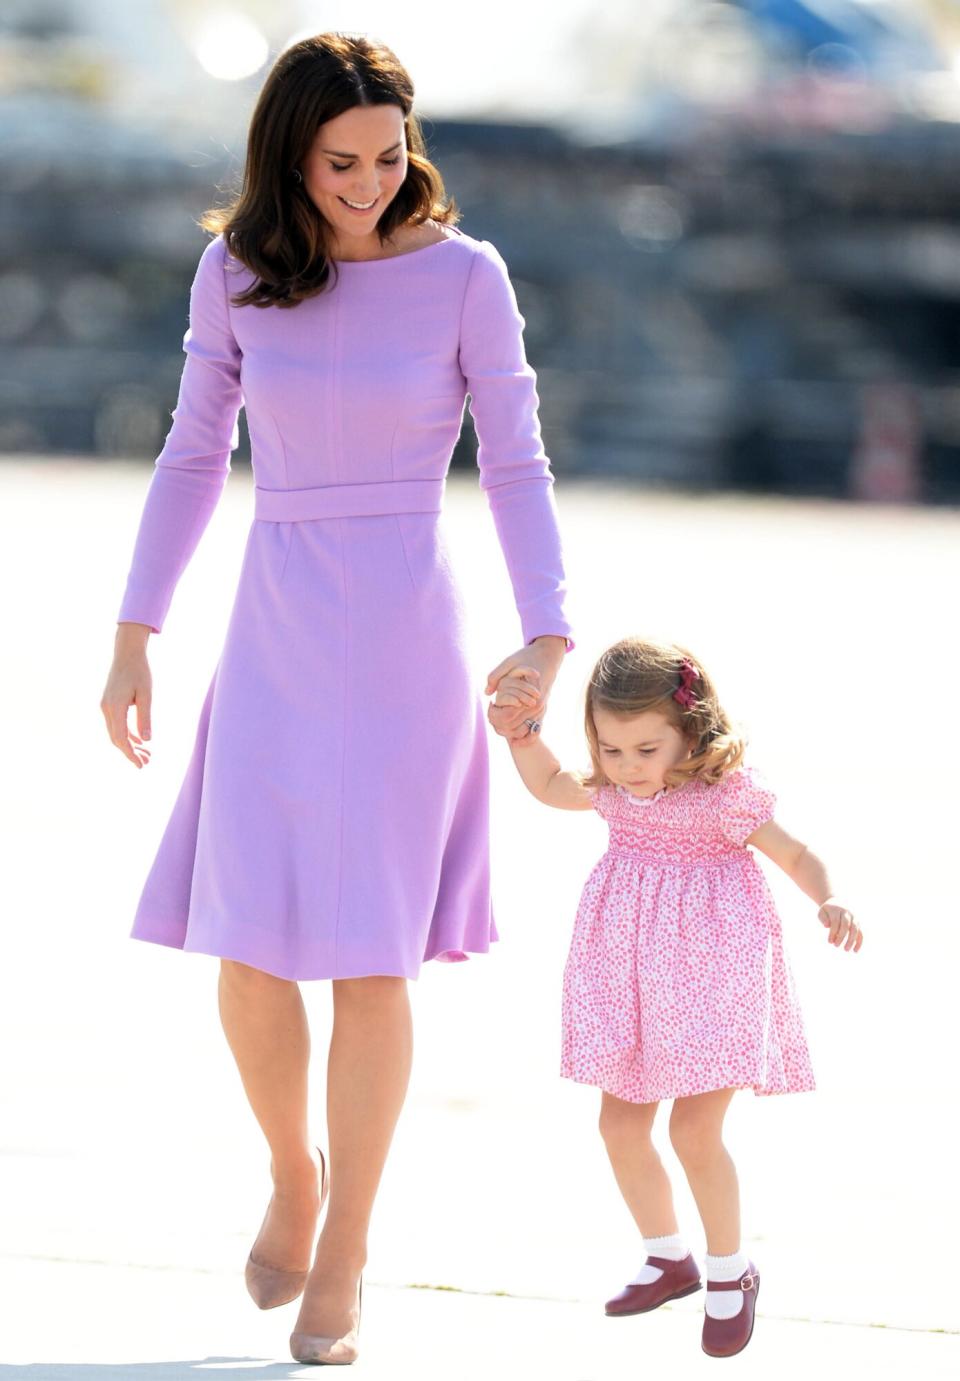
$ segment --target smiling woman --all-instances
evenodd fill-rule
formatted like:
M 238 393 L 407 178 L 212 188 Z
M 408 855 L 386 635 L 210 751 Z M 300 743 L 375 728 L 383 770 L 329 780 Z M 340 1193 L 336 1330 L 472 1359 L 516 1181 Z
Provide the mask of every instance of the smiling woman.
M 418 118 L 413 109 L 414 88 L 409 75 L 389 48 L 361 38 L 326 33 L 303 40 L 281 54 L 267 78 L 250 121 L 243 186 L 231 207 L 209 209 L 200 220 L 205 229 L 223 235 L 229 250 L 256 274 L 256 281 L 235 300 L 236 304 L 292 306 L 322 291 L 332 279 L 331 264 L 399 255 L 439 238 L 439 226 L 457 224 L 459 212 L 427 154 Z
M 251 440 L 256 502 L 226 639 L 200 714 L 191 761 L 136 909 L 134 938 L 220 958 L 219 1013 L 247 1095 L 269 1146 L 274 1193 L 247 1263 L 247 1287 L 261 1309 L 304 1298 L 290 1346 L 297 1360 L 340 1364 L 354 1360 L 369 1218 L 411 1068 L 411 1024 L 407 984 L 428 960 L 458 961 L 487 952 L 497 937 L 490 896 L 488 757 L 483 707 L 467 656 L 466 614 L 441 520 L 444 486 L 468 394 L 479 443 L 478 468 L 510 573 L 525 646 L 490 673 L 488 694 L 520 663 L 533 669 L 528 704 L 490 716 L 498 733 L 523 738 L 542 711 L 568 642 L 562 559 L 550 468 L 540 435 L 534 372 L 526 360 L 520 314 L 505 262 L 495 247 L 455 228 L 456 212 L 426 156 L 411 107 L 413 83 L 390 50 L 366 39 L 323 33 L 281 53 L 253 112 L 243 187 L 236 204 L 202 219 L 217 234 L 201 253 L 191 289 L 185 363 L 172 425 L 155 465 L 119 615 L 116 654 L 102 702 L 112 740 L 138 767 L 149 761 L 150 676 L 145 639 L 162 629 L 175 587 L 220 499 L 244 406 Z M 331 979 L 334 1014 L 327 1091 L 331 1207 L 313 1248 L 328 1181 L 308 1129 L 309 1033 L 298 981 Z M 137 705 L 139 734 L 126 726 L 130 705 Z
M 397 105 L 355 106 L 322 126 L 302 164 L 303 189 L 330 225 L 330 253 L 336 259 L 379 257 L 384 247 L 382 237 L 371 233 L 377 218 L 393 200 L 406 177 L 407 161 L 403 112 Z M 389 146 L 376 153 L 383 141 L 393 139 Z

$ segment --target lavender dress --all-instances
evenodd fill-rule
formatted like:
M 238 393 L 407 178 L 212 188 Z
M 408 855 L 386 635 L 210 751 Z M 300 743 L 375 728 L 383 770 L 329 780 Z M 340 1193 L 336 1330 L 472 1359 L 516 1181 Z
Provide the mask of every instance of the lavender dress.
M 521 317 L 504 262 L 493 245 L 448 227 L 444 240 L 391 259 L 339 263 L 336 286 L 290 309 L 233 306 L 228 299 L 254 280 L 217 237 L 202 252 L 192 287 L 185 363 L 173 422 L 153 472 L 118 619 L 161 629 L 177 582 L 199 541 L 226 481 L 240 406 L 246 406 L 256 486 L 255 506 L 226 639 L 202 709 L 191 761 L 136 910 L 134 938 L 238 960 L 287 979 L 417 975 L 423 960 L 485 952 L 496 937 L 489 892 L 487 732 L 483 707 L 466 662 L 462 603 L 450 566 L 441 513 L 445 479 L 468 391 L 479 442 L 479 469 L 511 578 L 524 639 L 569 633 L 552 476 L 540 439 L 535 374 L 525 359 Z

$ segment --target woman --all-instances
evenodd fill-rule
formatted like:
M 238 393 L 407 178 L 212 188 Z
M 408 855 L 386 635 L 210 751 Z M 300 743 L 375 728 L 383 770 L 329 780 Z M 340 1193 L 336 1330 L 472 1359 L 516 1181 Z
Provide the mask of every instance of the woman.
M 348 1363 L 357 1355 L 361 1279 L 371 1209 L 410 1073 L 411 1025 L 407 986 L 426 959 L 462 960 L 496 939 L 489 898 L 486 735 L 481 705 L 465 662 L 462 611 L 437 514 L 467 390 L 479 440 L 479 469 L 512 579 L 525 645 L 490 674 L 489 695 L 521 661 L 540 673 L 539 693 L 524 709 L 490 710 L 491 723 L 508 738 L 535 732 L 569 638 L 551 472 L 540 441 L 534 374 L 525 359 L 519 313 L 503 260 L 493 246 L 456 230 L 457 211 L 424 153 L 409 77 L 390 50 L 366 39 L 326 33 L 291 46 L 273 65 L 251 119 L 243 187 L 236 204 L 201 221 L 216 236 L 202 253 L 193 283 L 178 404 L 148 492 L 118 623 L 116 653 L 102 703 L 112 741 L 139 767 L 149 760 L 150 679 L 146 641 L 161 629 L 177 581 L 199 540 L 227 478 L 239 407 L 246 405 L 256 483 L 255 509 L 226 640 L 202 710 L 193 756 L 137 909 L 133 937 L 220 957 L 220 1015 L 249 1100 L 269 1144 L 274 1192 L 247 1267 L 248 1288 L 263 1308 L 304 1296 L 290 1347 L 296 1360 Z M 297 980 L 333 980 L 334 1022 L 328 1069 L 329 1209 L 309 1268 L 327 1174 L 314 1158 L 307 1115 L 308 1029 Z M 137 731 L 126 725 L 129 705 L 137 707 Z

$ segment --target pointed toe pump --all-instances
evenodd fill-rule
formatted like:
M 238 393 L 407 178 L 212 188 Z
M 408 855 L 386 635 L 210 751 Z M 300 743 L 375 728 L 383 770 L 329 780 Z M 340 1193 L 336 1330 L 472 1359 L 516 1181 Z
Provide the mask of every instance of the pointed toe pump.
M 293 1301 L 303 1292 L 309 1270 L 290 1270 L 268 1265 L 257 1261 L 254 1254 L 256 1247 L 256 1242 L 247 1259 L 245 1270 L 246 1289 L 258 1307 L 263 1310 L 274 1308 Z M 321 1167 L 319 1211 L 323 1209 L 329 1186 L 326 1164 L 322 1151 L 317 1148 Z
M 289 1341 L 291 1354 L 294 1360 L 301 1363 L 329 1365 L 349 1365 L 356 1361 L 359 1355 L 359 1334 L 362 1299 L 363 1282 L 362 1275 L 359 1283 L 357 1327 L 338 1339 L 299 1332 L 292 1333 Z

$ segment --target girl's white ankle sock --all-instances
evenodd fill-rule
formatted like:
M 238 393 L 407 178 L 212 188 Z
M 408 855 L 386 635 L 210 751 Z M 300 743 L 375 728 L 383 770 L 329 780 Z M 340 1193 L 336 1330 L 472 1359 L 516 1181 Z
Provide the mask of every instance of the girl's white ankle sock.
M 642 1239 L 646 1254 L 674 1261 L 680 1261 L 688 1255 L 689 1249 L 680 1234 L 662 1236 Z M 663 1273 L 662 1269 L 645 1263 L 637 1275 L 629 1284 L 645 1284 L 652 1283 L 661 1277 Z
M 705 1306 L 706 1312 L 711 1318 L 724 1319 L 735 1317 L 743 1307 L 743 1298 L 742 1291 L 711 1291 L 710 1286 L 711 1281 L 729 1281 L 738 1280 L 749 1268 L 749 1260 L 742 1250 L 730 1255 L 722 1256 L 707 1254 L 705 1260 L 707 1279 L 706 1301 Z

